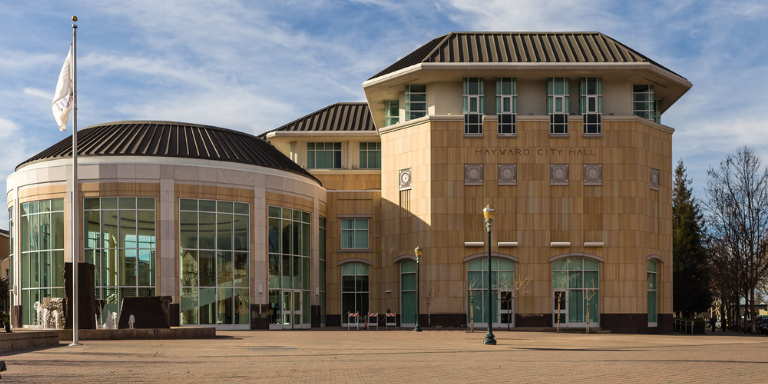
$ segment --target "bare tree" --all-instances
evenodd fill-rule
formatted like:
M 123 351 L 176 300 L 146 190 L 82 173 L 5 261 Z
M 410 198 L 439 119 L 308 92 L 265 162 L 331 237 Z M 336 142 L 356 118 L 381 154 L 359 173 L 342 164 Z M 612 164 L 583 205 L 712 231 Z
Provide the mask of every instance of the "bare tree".
M 431 326 L 430 305 L 430 300 L 437 295 L 438 290 L 437 285 L 435 281 L 428 281 L 430 282 L 425 282 L 423 286 L 426 298 L 427 309 L 428 321 L 428 326 Z
M 498 281 L 500 301 L 507 303 L 509 308 L 511 308 L 513 300 L 519 297 L 530 295 L 530 286 L 532 279 L 530 276 L 523 278 L 525 279 L 515 281 L 513 275 L 508 275 Z M 508 326 L 508 331 L 510 331 L 512 319 L 510 315 L 507 322 Z
M 587 305 L 586 310 L 586 333 L 589 334 L 590 324 L 590 302 L 596 293 L 597 295 L 597 290 L 595 287 L 595 283 L 593 279 L 591 282 L 591 287 L 587 287 L 584 292 Z
M 566 280 L 564 278 L 560 288 L 562 290 L 556 290 L 558 291 L 553 290 L 553 297 L 556 301 L 556 307 L 557 315 L 556 313 L 557 332 L 559 335 L 560 331 L 560 317 L 561 303 L 565 301 L 565 293 L 566 295 L 565 286 Z
M 719 240 L 731 255 L 737 269 L 741 292 L 747 300 L 751 313 L 755 314 L 755 292 L 757 284 L 763 279 L 768 271 L 768 256 L 766 252 L 768 229 L 768 169 L 762 166 L 761 161 L 751 148 L 746 146 L 737 150 L 735 154 L 731 154 L 715 168 L 710 168 L 707 173 L 709 178 L 705 190 L 706 197 L 704 205 L 707 212 L 707 220 L 712 236 Z M 751 331 L 755 331 L 755 325 L 753 321 Z
M 469 282 L 468 289 L 468 295 L 470 299 L 470 332 L 474 333 L 474 298 L 480 291 L 480 282 L 478 278 L 474 278 Z

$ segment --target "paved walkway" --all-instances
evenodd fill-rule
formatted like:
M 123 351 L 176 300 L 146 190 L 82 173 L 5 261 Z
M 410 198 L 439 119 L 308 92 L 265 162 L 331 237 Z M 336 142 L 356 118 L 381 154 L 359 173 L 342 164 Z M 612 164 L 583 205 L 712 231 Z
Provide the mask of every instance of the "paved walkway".
M 348 331 L 336 328 L 320 330 L 220 332 L 215 340 L 116 341 L 85 341 L 82 347 L 59 346 L 51 348 L 0 353 L 0 359 L 7 363 L 8 371 L 2 373 L 3 382 L 93 382 L 210 383 L 227 382 L 320 383 L 465 382 L 623 382 L 765 382 L 768 378 L 768 337 L 744 336 L 729 332 L 699 336 L 681 335 L 659 336 L 643 335 L 530 333 L 497 331 L 498 346 L 483 346 L 484 332 L 445 331 L 429 330 L 418 334 L 406 330 Z

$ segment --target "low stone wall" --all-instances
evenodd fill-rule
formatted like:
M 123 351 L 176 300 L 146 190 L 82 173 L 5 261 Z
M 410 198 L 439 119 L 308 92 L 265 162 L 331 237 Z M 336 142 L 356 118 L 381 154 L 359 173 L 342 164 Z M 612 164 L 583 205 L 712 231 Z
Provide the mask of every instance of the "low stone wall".
M 59 345 L 59 331 L 23 331 L 25 332 L 4 333 L 0 333 L 0 351 L 21 349 L 44 346 L 55 346 Z
M 187 327 L 177 327 L 179 328 L 161 329 L 121 329 L 113 330 L 91 329 L 79 329 L 79 340 L 145 340 L 168 339 L 199 339 L 214 338 L 217 330 L 213 327 L 197 327 L 193 328 Z M 61 341 L 71 341 L 73 335 L 72 330 L 58 330 L 58 335 Z

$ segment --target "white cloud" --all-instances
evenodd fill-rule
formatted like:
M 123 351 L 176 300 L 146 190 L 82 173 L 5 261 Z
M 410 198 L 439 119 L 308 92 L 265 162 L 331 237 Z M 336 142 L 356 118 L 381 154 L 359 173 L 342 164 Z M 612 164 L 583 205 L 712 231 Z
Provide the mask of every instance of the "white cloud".
M 40 89 L 34 88 L 23 88 L 23 93 L 27 95 L 38 97 L 48 100 L 52 100 L 53 98 L 53 93 L 47 92 Z
M 0 117 L 0 139 L 4 139 L 13 135 L 18 131 L 18 125 L 12 121 Z

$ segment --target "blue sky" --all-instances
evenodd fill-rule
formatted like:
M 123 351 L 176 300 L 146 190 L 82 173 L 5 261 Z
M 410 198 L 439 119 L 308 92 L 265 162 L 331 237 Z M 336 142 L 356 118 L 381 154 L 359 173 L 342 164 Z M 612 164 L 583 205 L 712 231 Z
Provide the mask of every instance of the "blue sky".
M 156 119 L 208 124 L 255 133 L 267 131 L 337 101 L 364 101 L 361 82 L 434 37 L 452 31 L 600 31 L 633 48 L 689 79 L 695 86 L 662 117 L 662 122 L 677 129 L 674 135 L 673 158 L 684 160 L 699 196 L 706 181 L 706 169 L 743 144 L 751 144 L 768 163 L 768 124 L 762 115 L 768 108 L 762 97 L 768 87 L 768 4 L 763 1 L 656 1 L 642 2 L 554 0 L 514 1 L 439 0 L 398 2 L 385 0 L 248 2 L 244 1 L 91 1 L 21 2 L 0 0 L 4 33 L 0 34 L 0 171 L 0 185 L 5 192 L 5 178 L 21 162 L 72 133 L 59 133 L 51 113 L 51 98 L 71 38 L 70 15 L 78 15 L 78 69 L 79 127 L 117 120 Z M 7 228 L 7 212 L 0 210 L 0 228 Z

